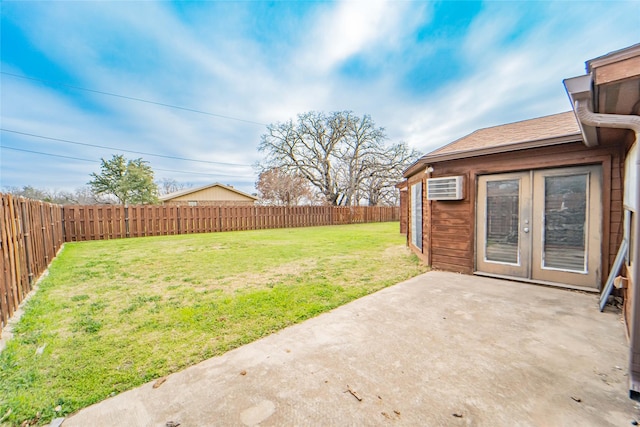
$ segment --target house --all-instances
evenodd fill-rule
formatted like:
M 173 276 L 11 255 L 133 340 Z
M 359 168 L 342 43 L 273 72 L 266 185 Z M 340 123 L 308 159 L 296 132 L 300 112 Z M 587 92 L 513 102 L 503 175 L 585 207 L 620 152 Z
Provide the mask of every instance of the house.
M 160 197 L 160 201 L 164 204 L 171 205 L 206 206 L 223 206 L 254 205 L 258 198 L 238 190 L 230 186 L 217 183 L 208 185 L 174 192 Z
M 598 290 L 607 272 L 600 258 L 608 259 L 610 246 L 616 246 L 622 236 L 617 218 L 611 219 L 607 211 L 621 203 L 621 192 L 611 193 L 612 182 L 623 166 L 619 145 L 589 149 L 583 143 L 580 128 L 572 111 L 479 130 L 423 157 L 406 171 L 409 202 L 409 245 L 425 262 L 435 268 L 466 273 L 515 278 L 525 281 L 551 283 L 587 290 Z M 610 236 L 609 229 L 620 230 L 619 235 Z
M 564 81 L 571 103 L 572 111 L 479 130 L 423 156 L 404 172 L 405 180 L 399 185 L 406 219 L 407 244 L 425 263 L 436 269 L 496 277 L 601 293 L 609 282 L 610 270 L 627 278 L 627 288 L 622 291 L 628 303 L 625 315 L 631 339 L 630 395 L 637 400 L 640 396 L 640 326 L 640 317 L 639 254 L 640 228 L 638 224 L 639 189 L 640 79 L 640 43 L 586 62 L 587 74 Z
M 622 203 L 621 210 L 612 212 L 611 217 L 615 216 L 622 222 L 623 244 L 620 253 L 627 258 L 622 267 L 622 275 L 627 278 L 628 285 L 625 291 L 625 318 L 630 336 L 630 396 L 636 400 L 640 399 L 640 208 L 640 43 L 636 45 L 587 61 L 587 75 L 564 80 L 565 87 L 571 100 L 573 109 L 578 119 L 585 145 L 589 147 L 595 147 L 619 144 L 626 148 L 620 188 Z

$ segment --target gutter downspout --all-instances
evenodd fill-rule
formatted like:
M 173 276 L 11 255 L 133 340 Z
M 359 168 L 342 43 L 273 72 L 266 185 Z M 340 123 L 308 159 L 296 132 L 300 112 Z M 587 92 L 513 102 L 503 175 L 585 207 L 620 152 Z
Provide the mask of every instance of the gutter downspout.
M 640 185 L 636 185 L 636 211 L 634 217 L 635 224 L 634 245 L 635 258 L 633 272 L 633 290 L 632 299 L 633 303 L 631 321 L 630 359 L 629 363 L 630 383 L 629 398 L 640 402 Z M 629 129 L 635 132 L 635 139 L 634 144 L 640 144 L 640 116 L 632 115 L 596 114 L 589 110 L 588 99 L 577 99 L 575 103 L 575 110 L 580 122 L 590 126 Z M 640 177 L 640 156 L 636 161 L 636 176 Z

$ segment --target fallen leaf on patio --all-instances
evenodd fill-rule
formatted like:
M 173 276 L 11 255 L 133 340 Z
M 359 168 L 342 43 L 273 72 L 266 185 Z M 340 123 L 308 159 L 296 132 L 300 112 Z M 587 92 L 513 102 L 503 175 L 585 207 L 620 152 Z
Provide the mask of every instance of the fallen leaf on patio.
M 242 370 L 241 372 L 240 370 L 240 375 L 244 376 L 248 373 L 247 372 L 246 370 Z
M 167 379 L 167 377 L 164 377 L 157 379 L 153 386 L 154 390 L 155 389 L 161 386 Z
M 575 401 L 576 402 L 580 403 L 581 401 L 581 399 L 573 396 L 571 396 L 571 399 Z
M 362 401 L 363 400 L 361 396 L 354 390 L 353 391 L 349 385 L 347 385 L 347 391 L 355 397 L 358 401 Z
M 454 413 L 451 415 L 458 418 L 462 418 L 463 416 L 463 415 L 458 413 Z

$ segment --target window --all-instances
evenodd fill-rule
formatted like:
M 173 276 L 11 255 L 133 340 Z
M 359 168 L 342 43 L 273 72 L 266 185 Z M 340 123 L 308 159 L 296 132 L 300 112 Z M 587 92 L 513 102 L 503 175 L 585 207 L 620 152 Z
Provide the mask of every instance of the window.
M 420 182 L 411 186 L 411 241 L 414 246 L 422 250 L 422 182 Z

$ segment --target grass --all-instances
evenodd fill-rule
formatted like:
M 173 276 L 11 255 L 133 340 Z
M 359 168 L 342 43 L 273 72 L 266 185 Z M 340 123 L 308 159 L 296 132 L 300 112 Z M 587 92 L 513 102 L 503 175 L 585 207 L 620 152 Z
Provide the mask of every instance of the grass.
M 154 379 L 174 372 L 257 339 L 425 271 L 414 255 L 408 253 L 396 222 L 342 226 L 236 232 L 129 239 L 67 244 L 26 306 L 25 313 L 15 328 L 15 336 L 0 355 L 0 424 L 18 425 L 26 421 L 44 423 Z

